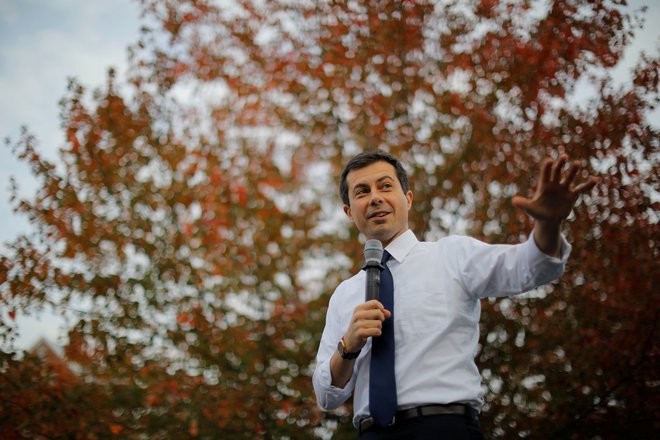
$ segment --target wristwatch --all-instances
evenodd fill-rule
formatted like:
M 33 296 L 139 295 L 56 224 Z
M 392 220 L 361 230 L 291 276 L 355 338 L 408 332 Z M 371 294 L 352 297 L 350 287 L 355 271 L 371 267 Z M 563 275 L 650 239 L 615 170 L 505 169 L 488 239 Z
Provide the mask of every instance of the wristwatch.
M 359 355 L 361 351 L 361 350 L 356 351 L 358 352 L 347 352 L 346 349 L 346 344 L 344 338 L 345 337 L 342 337 L 338 344 L 338 352 L 339 354 L 343 359 L 350 360 L 356 359 Z

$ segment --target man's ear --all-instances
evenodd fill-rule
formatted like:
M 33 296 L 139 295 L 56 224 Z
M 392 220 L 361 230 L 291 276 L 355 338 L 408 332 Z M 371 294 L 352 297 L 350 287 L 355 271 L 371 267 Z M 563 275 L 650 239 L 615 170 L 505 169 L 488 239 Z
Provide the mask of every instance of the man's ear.
M 350 207 L 349 205 L 343 205 L 343 208 L 344 212 L 348 217 L 352 222 L 353 220 L 353 219 Z
M 408 210 L 410 210 L 412 206 L 413 196 L 413 195 L 412 191 L 409 190 L 405 195 L 407 202 Z

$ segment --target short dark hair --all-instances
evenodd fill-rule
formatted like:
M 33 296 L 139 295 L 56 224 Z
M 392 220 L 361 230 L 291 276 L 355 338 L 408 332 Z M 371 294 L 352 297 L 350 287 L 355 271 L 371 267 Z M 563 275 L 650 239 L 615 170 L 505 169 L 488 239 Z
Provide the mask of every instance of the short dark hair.
M 342 200 L 345 205 L 350 205 L 348 193 L 347 175 L 353 170 L 363 168 L 379 161 L 384 161 L 392 165 L 396 171 L 398 179 L 405 194 L 409 191 L 409 186 L 408 177 L 406 172 L 402 165 L 394 156 L 387 152 L 379 149 L 380 150 L 366 151 L 361 153 L 353 157 L 346 165 L 341 175 L 339 189 L 339 193 Z

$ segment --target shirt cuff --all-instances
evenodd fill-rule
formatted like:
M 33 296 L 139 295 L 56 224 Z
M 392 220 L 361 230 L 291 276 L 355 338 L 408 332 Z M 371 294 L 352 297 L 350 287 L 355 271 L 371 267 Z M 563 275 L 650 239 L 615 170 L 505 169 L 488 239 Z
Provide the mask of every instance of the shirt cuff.
M 321 408 L 325 410 L 335 409 L 344 403 L 350 396 L 354 387 L 355 377 L 355 373 L 351 378 L 344 388 L 339 388 L 332 385 L 331 382 L 330 362 L 329 360 L 318 366 L 316 370 L 315 378 L 314 379 L 318 403 Z
M 547 254 L 540 250 L 534 239 L 534 231 L 532 231 L 527 241 L 529 245 L 531 241 L 531 245 L 529 248 L 530 256 L 532 260 L 545 260 L 565 265 L 571 252 L 572 248 L 562 233 L 560 236 L 560 256 L 556 257 Z

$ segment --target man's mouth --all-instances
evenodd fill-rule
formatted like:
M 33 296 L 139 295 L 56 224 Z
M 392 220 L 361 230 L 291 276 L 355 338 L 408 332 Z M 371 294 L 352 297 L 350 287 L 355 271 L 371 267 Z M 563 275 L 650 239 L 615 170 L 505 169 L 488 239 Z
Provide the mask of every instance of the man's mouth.
M 388 216 L 389 212 L 383 211 L 379 211 L 369 214 L 368 218 L 371 219 L 375 219 L 384 218 L 387 214 Z

